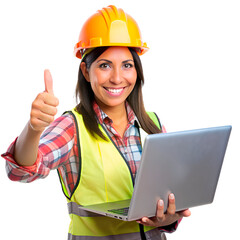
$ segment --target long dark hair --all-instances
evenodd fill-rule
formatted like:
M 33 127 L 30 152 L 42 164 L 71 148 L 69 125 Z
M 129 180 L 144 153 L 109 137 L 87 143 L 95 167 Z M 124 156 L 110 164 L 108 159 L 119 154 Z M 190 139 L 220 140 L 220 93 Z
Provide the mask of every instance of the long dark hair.
M 151 119 L 146 112 L 143 101 L 142 88 L 143 83 L 144 85 L 144 78 L 141 60 L 135 50 L 131 48 L 129 48 L 134 60 L 135 67 L 137 72 L 137 80 L 133 90 L 129 96 L 128 95 L 127 101 L 133 110 L 137 117 L 143 130 L 149 134 L 160 133 L 161 131 L 154 123 Z M 76 88 L 76 98 L 80 100 L 79 104 L 75 107 L 78 113 L 82 114 L 84 123 L 86 127 L 92 135 L 96 137 L 96 134 L 105 140 L 107 140 L 99 128 L 95 113 L 93 109 L 92 104 L 94 100 L 94 94 L 91 87 L 90 83 L 86 80 L 81 70 L 81 67 L 79 67 L 78 82 Z M 82 62 L 85 62 L 88 71 L 92 63 L 109 47 L 98 47 L 93 50 L 83 58 Z

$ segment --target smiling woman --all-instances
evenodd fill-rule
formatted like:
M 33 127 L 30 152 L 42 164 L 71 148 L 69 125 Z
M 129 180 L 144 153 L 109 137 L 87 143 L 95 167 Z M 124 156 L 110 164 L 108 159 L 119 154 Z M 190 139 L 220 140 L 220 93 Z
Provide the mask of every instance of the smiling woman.
M 49 174 L 50 170 L 57 169 L 64 194 L 68 201 L 68 207 L 71 220 L 68 236 L 68 240 L 93 239 L 142 239 L 157 240 L 164 239 L 164 232 L 174 232 L 182 218 L 190 216 L 190 210 L 176 212 L 174 195 L 170 193 L 167 213 L 163 212 L 164 204 L 161 199 L 156 206 L 156 216 L 151 218 L 144 217 L 138 221 L 126 222 L 102 216 L 92 215 L 87 212 L 79 212 L 79 206 L 128 199 L 132 196 L 135 177 L 140 163 L 142 150 L 140 128 L 148 134 L 161 133 L 162 129 L 160 122 L 155 114 L 146 112 L 143 104 L 142 87 L 144 80 L 142 66 L 139 56 L 147 51 L 147 44 L 142 42 L 140 31 L 137 24 L 132 17 L 114 6 L 110 6 L 99 11 L 87 20 L 83 27 L 78 42 L 75 47 L 75 55 L 81 59 L 76 94 L 79 102 L 75 108 L 54 120 L 59 102 L 53 91 L 53 81 L 49 70 L 45 70 L 44 75 L 45 91 L 38 94 L 32 105 L 29 121 L 17 140 L 12 143 L 6 153 L 2 155 L 7 160 L 7 169 L 9 178 L 14 181 L 31 182 L 40 178 L 44 178 Z
M 92 101 L 95 100 L 109 113 L 110 109 L 110 115 L 115 114 L 113 123 L 119 122 L 122 128 L 126 129 L 126 119 L 125 106 L 125 101 L 126 99 L 136 115 L 143 129 L 150 134 L 159 132 L 159 128 L 154 123 L 145 110 L 142 93 L 142 87 L 144 83 L 144 76 L 141 61 L 138 55 L 134 49 L 125 47 L 117 47 L 101 47 L 95 48 L 90 51 L 83 57 L 79 70 L 78 83 L 76 89 L 76 97 L 79 98 L 79 104 L 75 107 L 79 113 L 82 113 L 84 122 L 88 130 L 94 135 L 95 133 L 104 139 L 106 139 L 99 129 L 98 124 L 95 117 L 95 113 L 92 107 Z M 120 93 L 114 94 L 113 92 L 119 92 L 119 87 L 123 89 Z M 98 80 L 97 76 L 101 77 Z M 101 81 L 101 88 L 99 85 Z

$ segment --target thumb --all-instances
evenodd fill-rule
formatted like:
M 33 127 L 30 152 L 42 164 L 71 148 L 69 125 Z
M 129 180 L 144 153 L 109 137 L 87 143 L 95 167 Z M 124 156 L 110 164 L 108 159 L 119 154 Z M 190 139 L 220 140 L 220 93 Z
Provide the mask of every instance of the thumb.
M 50 71 L 46 69 L 45 71 L 44 69 L 44 78 L 45 88 L 45 92 L 47 92 L 52 95 L 54 95 L 53 90 L 53 81 Z

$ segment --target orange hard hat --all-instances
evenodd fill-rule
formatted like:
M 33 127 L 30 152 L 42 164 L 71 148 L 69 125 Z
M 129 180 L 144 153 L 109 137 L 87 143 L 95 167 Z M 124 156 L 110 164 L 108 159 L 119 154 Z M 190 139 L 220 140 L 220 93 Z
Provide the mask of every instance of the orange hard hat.
M 123 46 L 135 48 L 138 54 L 141 55 L 145 53 L 148 49 L 147 44 L 142 42 L 141 33 L 137 23 L 130 15 L 126 14 L 123 10 L 112 5 L 109 6 L 98 11 L 87 20 L 84 24 L 81 30 L 78 43 L 74 46 L 74 52 L 75 56 L 81 59 L 83 54 L 87 49 L 92 48 L 104 46 Z

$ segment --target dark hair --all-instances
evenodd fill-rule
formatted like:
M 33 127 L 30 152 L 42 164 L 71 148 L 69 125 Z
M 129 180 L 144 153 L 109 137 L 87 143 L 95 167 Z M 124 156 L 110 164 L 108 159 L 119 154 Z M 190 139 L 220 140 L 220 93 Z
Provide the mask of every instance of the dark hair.
M 127 101 L 133 110 L 137 117 L 143 130 L 150 134 L 156 133 L 160 133 L 161 131 L 154 123 L 148 115 L 145 110 L 142 93 L 142 86 L 144 83 L 144 78 L 142 66 L 141 61 L 138 55 L 134 49 L 129 48 L 134 60 L 135 67 L 137 72 L 137 80 L 133 90 L 128 97 Z M 95 138 L 96 134 L 102 138 L 106 140 L 105 136 L 103 134 L 99 128 L 95 113 L 93 109 L 92 104 L 94 100 L 94 94 L 91 87 L 90 83 L 86 80 L 82 72 L 79 66 L 78 82 L 76 88 L 76 98 L 80 100 L 80 103 L 76 107 L 77 112 L 82 113 L 84 123 L 86 127 Z M 85 56 L 82 62 L 85 62 L 87 70 L 91 67 L 91 64 L 109 47 L 98 47 Z

